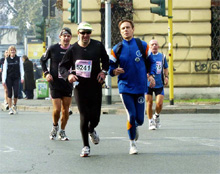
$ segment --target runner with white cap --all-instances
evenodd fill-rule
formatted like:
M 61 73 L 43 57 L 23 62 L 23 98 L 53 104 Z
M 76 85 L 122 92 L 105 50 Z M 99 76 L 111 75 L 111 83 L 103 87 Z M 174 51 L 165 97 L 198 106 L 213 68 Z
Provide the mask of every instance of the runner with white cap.
M 77 31 L 79 37 L 79 41 L 73 44 L 71 48 L 67 51 L 60 65 L 60 71 L 61 75 L 71 83 L 78 81 L 78 85 L 74 89 L 74 95 L 80 114 L 80 128 L 82 136 L 83 142 L 83 148 L 80 156 L 83 157 L 89 156 L 90 152 L 90 147 L 88 137 L 89 136 L 91 141 L 95 144 L 98 144 L 100 140 L 98 135 L 95 129 L 100 121 L 101 108 L 102 98 L 102 83 L 104 82 L 109 66 L 109 58 L 106 52 L 104 45 L 100 41 L 94 40 L 90 38 L 93 30 L 92 26 L 88 22 L 83 22 L 79 24 Z M 72 68 L 73 72 L 69 74 L 68 70 Z M 99 65 L 102 64 L 102 66 Z

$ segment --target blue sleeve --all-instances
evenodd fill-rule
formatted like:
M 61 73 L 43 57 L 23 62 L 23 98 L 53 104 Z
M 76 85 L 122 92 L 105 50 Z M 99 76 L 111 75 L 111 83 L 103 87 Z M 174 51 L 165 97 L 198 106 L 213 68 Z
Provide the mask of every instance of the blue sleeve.
M 145 52 L 147 60 L 147 66 L 146 64 L 147 72 L 151 75 L 155 75 L 156 73 L 156 62 L 152 53 L 150 50 L 149 46 L 146 42 L 142 41 L 142 43 L 145 49 Z
M 115 52 L 117 45 L 115 45 L 111 51 L 111 55 L 109 61 L 110 61 L 109 64 L 109 69 L 108 74 L 113 77 L 114 76 L 113 71 L 114 69 L 118 68 L 118 62 L 116 57 Z

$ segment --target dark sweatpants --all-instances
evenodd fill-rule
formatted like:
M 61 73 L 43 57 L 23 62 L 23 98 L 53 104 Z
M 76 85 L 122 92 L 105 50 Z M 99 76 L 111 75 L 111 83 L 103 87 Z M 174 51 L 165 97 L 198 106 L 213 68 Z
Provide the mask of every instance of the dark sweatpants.
M 101 107 L 102 95 L 102 91 L 101 87 L 100 89 L 89 93 L 83 90 L 79 90 L 75 88 L 74 91 L 74 95 L 80 114 L 80 128 L 82 136 L 84 146 L 89 146 L 88 137 L 88 132 L 93 132 L 95 127 L 97 126 L 100 120 Z
M 19 83 L 20 78 L 15 78 L 7 77 L 6 81 L 6 85 L 8 90 L 8 98 L 12 98 L 13 92 L 14 94 L 14 98 L 18 98 Z
M 33 89 L 31 90 L 25 90 L 25 94 L 27 99 L 33 99 L 34 95 L 34 90 Z

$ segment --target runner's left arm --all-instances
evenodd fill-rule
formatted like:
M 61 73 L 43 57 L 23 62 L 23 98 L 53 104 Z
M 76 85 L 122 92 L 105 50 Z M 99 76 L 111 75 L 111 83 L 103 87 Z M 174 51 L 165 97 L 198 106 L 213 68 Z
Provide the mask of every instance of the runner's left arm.
M 115 51 L 117 47 L 117 45 L 115 45 L 111 51 L 110 59 L 109 63 L 110 61 L 109 66 L 109 73 L 112 77 L 116 75 L 112 72 L 117 68 L 118 68 L 118 61 L 116 56 Z
M 109 69 L 109 57 L 106 51 L 104 46 L 103 45 L 102 43 L 101 46 L 101 56 L 102 70 L 105 70 L 107 72 Z
M 75 74 L 74 71 L 75 73 L 75 66 L 73 66 L 73 57 L 72 50 L 70 49 L 68 49 L 66 53 L 62 59 L 62 61 L 60 63 L 59 68 L 61 76 L 62 76 L 66 81 L 70 73 Z M 70 68 L 72 68 L 72 72 L 69 72 Z

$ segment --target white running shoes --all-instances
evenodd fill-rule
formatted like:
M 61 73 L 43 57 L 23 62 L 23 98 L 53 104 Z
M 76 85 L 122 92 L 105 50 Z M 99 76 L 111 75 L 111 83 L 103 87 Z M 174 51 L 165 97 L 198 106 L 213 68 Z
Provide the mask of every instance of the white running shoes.
M 160 128 L 161 127 L 159 115 L 154 114 L 153 117 L 153 119 L 151 120 L 149 120 L 149 130 L 155 130 Z
M 130 144 L 130 147 L 129 154 L 134 155 L 134 154 L 138 154 L 137 146 L 136 146 L 135 142 L 134 142 Z
M 12 109 L 15 115 L 16 114 L 19 113 L 17 111 L 17 107 L 18 106 L 14 105 L 13 104 Z
M 154 120 L 153 118 L 153 120 L 149 120 L 149 130 L 156 130 L 156 124 Z
M 50 136 L 50 140 L 55 140 L 57 135 L 58 129 L 59 131 L 59 126 L 57 125 L 58 126 L 53 126 L 51 131 L 50 134 L 49 138 Z
M 14 113 L 13 109 L 11 108 L 9 108 L 9 115 L 13 115 Z
M 83 148 L 80 155 L 82 157 L 88 157 L 90 153 L 90 148 L 87 146 L 83 147 Z
M 18 113 L 17 110 L 17 106 L 15 105 L 13 105 L 12 108 L 9 108 L 9 115 L 17 114 Z
M 55 140 L 57 136 L 57 133 L 59 129 L 59 125 L 55 126 L 53 125 L 52 129 L 49 136 L 50 138 L 50 140 Z M 58 139 L 62 141 L 68 141 L 69 139 L 66 135 L 65 130 L 63 130 L 61 129 L 58 135 Z
M 154 114 L 153 117 L 154 122 L 155 120 L 156 128 L 159 129 L 161 127 L 159 115 Z
M 59 135 L 59 139 L 63 141 L 68 141 L 70 139 L 66 136 L 65 131 L 66 130 L 60 130 Z
M 99 140 L 99 135 L 97 134 L 95 130 L 91 133 L 89 133 L 89 137 L 92 143 L 96 145 L 99 144 L 100 138 Z

